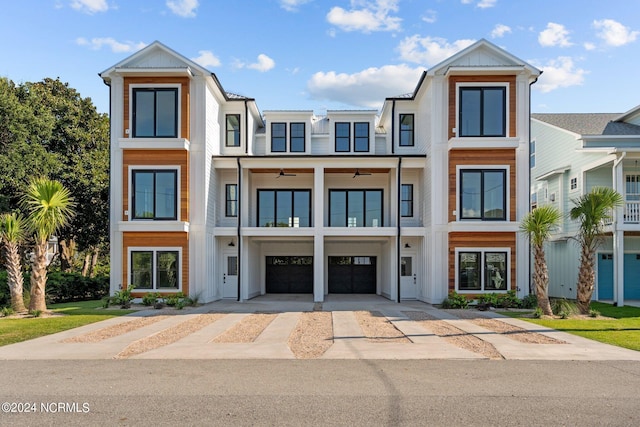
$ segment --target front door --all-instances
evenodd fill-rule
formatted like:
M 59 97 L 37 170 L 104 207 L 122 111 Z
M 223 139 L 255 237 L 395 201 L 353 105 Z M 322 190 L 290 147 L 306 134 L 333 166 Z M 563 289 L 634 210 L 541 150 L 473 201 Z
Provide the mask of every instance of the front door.
M 401 299 L 417 299 L 417 283 L 415 267 L 415 256 L 402 256 L 400 265 L 401 269 L 401 278 L 400 289 Z
M 238 295 L 238 259 L 237 255 L 233 254 L 224 254 L 224 268 L 223 277 L 222 298 L 231 298 L 236 299 Z

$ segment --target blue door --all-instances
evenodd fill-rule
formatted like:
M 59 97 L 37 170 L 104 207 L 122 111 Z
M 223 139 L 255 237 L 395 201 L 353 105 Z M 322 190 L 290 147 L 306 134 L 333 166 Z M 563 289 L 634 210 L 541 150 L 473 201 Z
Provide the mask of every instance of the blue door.
M 640 254 L 624 254 L 624 300 L 640 300 Z
M 612 254 L 600 253 L 598 256 L 598 272 L 597 276 L 598 296 L 598 300 L 613 300 L 613 269 L 614 267 Z M 626 278 L 626 271 L 625 276 Z

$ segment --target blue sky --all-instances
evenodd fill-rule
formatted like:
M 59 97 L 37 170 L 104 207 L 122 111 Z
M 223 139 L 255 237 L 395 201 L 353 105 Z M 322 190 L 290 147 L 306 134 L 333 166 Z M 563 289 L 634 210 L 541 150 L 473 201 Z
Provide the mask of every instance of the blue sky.
M 384 98 L 413 91 L 422 72 L 478 39 L 485 38 L 544 71 L 533 91 L 532 112 L 624 112 L 640 104 L 636 81 L 640 62 L 640 2 L 633 0 L 539 0 L 535 2 L 518 0 L 97 0 L 3 0 L 0 30 L 0 75 L 21 82 L 59 77 L 86 97 L 91 97 L 100 112 L 108 112 L 108 89 L 97 75 L 156 39 L 216 73 L 225 90 L 254 98 L 261 110 L 301 109 L 308 110 L 379 108 Z

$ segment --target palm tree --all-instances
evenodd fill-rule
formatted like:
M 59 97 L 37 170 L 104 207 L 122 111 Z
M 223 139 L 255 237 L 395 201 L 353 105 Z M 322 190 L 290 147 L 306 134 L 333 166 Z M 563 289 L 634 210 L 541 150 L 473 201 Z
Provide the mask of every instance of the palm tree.
M 596 249 L 603 242 L 603 228 L 605 223 L 610 217 L 613 209 L 623 204 L 624 199 L 618 192 L 611 188 L 603 187 L 595 187 L 588 193 L 573 201 L 575 205 L 570 212 L 571 219 L 579 221 L 579 229 L 576 238 L 581 246 L 581 251 L 579 273 L 577 283 L 577 306 L 582 314 L 588 314 L 591 298 L 593 293 L 595 278 L 594 266 Z
M 527 234 L 533 247 L 534 257 L 534 270 L 533 279 L 538 305 L 542 310 L 545 315 L 553 315 L 548 296 L 548 286 L 549 278 L 547 264 L 545 258 L 544 244 L 549 239 L 552 229 L 558 225 L 562 216 L 558 209 L 550 205 L 546 205 L 535 209 L 527 214 L 523 219 L 520 225 L 521 231 Z
M 23 298 L 23 280 L 19 247 L 24 240 L 25 236 L 25 226 L 23 217 L 14 213 L 5 213 L 0 216 L 0 242 L 4 248 L 6 255 L 6 265 L 8 283 L 11 299 L 11 308 L 18 313 L 26 311 Z
M 46 311 L 45 288 L 47 277 L 47 245 L 50 237 L 62 227 L 67 224 L 74 214 L 74 205 L 69 190 L 58 181 L 39 177 L 31 182 L 22 200 L 24 206 L 28 213 L 28 220 L 33 230 L 34 236 L 34 253 L 32 261 L 31 284 L 31 297 L 29 311 Z

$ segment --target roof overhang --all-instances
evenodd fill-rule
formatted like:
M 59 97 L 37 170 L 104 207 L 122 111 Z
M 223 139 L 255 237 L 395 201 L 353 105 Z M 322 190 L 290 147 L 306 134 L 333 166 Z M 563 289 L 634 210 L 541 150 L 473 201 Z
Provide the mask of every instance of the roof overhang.
M 565 166 L 563 167 L 557 168 L 553 170 L 539 176 L 535 178 L 537 181 L 541 181 L 546 180 L 551 177 L 556 175 L 563 174 L 567 171 L 571 169 L 571 167 L 569 166 Z

